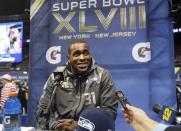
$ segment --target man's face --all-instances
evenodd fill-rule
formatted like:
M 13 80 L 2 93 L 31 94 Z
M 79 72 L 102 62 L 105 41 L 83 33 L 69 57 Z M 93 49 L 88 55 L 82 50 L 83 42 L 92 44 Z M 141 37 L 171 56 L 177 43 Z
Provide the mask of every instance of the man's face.
M 17 41 L 17 39 L 19 36 L 19 32 L 17 28 L 14 28 L 10 29 L 9 35 L 10 41 L 13 41 L 11 42 L 16 41 Z
M 68 58 L 68 60 L 74 73 L 77 74 L 82 74 L 87 73 L 90 68 L 92 59 L 90 54 L 89 53 L 89 48 L 87 44 L 85 43 L 76 43 L 70 46 L 70 48 Z

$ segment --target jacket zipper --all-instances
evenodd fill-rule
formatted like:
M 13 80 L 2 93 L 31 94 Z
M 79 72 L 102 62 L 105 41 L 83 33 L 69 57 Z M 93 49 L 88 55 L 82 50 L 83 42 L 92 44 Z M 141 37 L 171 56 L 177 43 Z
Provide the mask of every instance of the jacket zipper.
M 81 80 L 79 79 L 78 78 L 79 82 L 78 81 L 79 85 L 78 89 L 80 93 L 79 96 L 80 97 L 79 100 L 78 106 L 76 108 L 74 114 L 74 119 L 76 119 L 77 110 L 79 107 L 81 102 L 82 96 L 81 98 L 82 92 L 81 87 L 82 89 Z

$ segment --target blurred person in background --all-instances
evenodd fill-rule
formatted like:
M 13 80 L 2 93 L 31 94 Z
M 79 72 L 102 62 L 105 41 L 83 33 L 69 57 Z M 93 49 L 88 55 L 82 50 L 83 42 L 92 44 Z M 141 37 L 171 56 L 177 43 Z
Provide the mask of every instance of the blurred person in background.
M 12 92 L 16 92 L 16 86 L 12 83 L 12 79 L 10 75 L 8 74 L 6 74 L 1 77 L 1 78 L 3 86 L 2 90 L 1 91 L 0 105 L 0 109 L 3 109 L 5 102 L 9 97 L 9 93 Z
M 26 114 L 27 112 L 27 100 L 26 95 L 27 91 L 28 90 L 24 89 L 23 84 L 22 86 L 19 80 L 15 80 L 11 83 L 15 84 L 17 93 L 18 93 L 18 97 L 21 103 L 23 114 Z

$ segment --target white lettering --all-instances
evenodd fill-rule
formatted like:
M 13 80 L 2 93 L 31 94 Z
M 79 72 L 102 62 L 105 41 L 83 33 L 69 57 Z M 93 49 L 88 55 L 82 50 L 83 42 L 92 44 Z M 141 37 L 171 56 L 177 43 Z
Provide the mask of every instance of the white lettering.
M 134 4 L 134 0 L 124 0 L 126 6 L 127 4 L 128 6 L 129 1 L 132 5 Z
M 93 103 L 94 104 L 96 104 L 96 100 L 95 93 L 93 92 L 89 93 L 85 93 L 84 92 L 83 97 L 85 97 L 85 105 L 89 105 Z
M 111 1 L 109 0 L 103 0 L 103 7 L 109 7 L 111 5 Z
M 70 4 L 66 3 L 66 7 L 65 8 L 63 3 L 62 2 L 60 8 L 61 6 L 61 10 L 66 11 L 69 9 L 69 5 Z
M 77 7 L 78 7 L 78 2 L 71 2 L 71 10 L 72 10 Z
M 95 7 L 93 8 L 97 8 L 97 1 L 95 0 L 89 0 L 88 8 Z
M 113 3 L 114 6 L 118 6 L 122 5 L 122 0 L 119 0 L 117 3 L 116 0 L 114 0 Z
M 5 116 L 4 119 L 4 123 L 6 124 L 10 124 L 10 116 Z
M 145 2 L 145 0 L 141 1 L 143 0 L 137 0 L 137 3 L 140 4 L 144 4 Z
M 93 8 L 97 8 L 97 0 L 87 0 L 89 1 L 85 0 L 84 0 L 77 2 L 78 1 L 70 2 L 66 2 L 54 3 L 52 7 L 52 11 L 60 11 L 60 10 L 64 11 L 73 10 L 77 8 L 81 9 L 85 9 L 93 7 Z
M 144 4 L 145 2 L 145 0 L 103 0 L 103 7 L 117 6 L 119 6 L 123 5 L 123 4 L 127 6 L 127 5 L 131 4 L 132 5 L 136 3 L 139 4 Z
M 55 3 L 54 5 L 53 3 L 53 7 L 52 11 L 59 11 L 60 9 L 59 5 L 61 4 L 59 3 Z
M 60 10 L 64 11 L 73 10 L 77 8 L 78 9 L 84 9 L 93 8 L 97 8 L 97 0 L 79 0 L 81 1 L 64 2 L 54 3 L 52 6 L 52 11 L 60 11 Z M 126 5 L 126 6 L 130 4 L 130 5 L 139 4 L 144 4 L 145 2 L 145 0 L 103 0 L 102 2 L 102 6 L 104 7 L 117 6 L 117 7 L 122 5 Z
M 80 9 L 86 9 L 86 1 L 80 1 Z

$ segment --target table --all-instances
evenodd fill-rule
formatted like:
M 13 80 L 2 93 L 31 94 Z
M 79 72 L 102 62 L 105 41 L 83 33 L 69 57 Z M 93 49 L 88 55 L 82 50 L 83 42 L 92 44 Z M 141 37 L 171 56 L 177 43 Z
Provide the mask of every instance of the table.
M 33 127 L 21 127 L 21 131 L 35 131 L 35 128 Z M 0 124 L 0 131 L 2 131 L 2 124 Z

